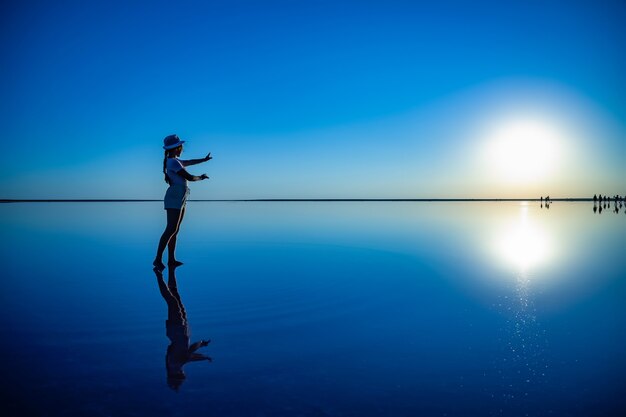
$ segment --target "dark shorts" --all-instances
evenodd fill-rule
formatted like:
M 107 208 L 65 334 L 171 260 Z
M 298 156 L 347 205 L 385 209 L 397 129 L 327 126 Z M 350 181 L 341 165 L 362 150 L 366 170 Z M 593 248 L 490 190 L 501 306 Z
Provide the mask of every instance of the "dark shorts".
M 183 185 L 171 185 L 167 190 L 164 199 L 164 209 L 181 209 L 185 206 L 189 193 L 189 188 Z

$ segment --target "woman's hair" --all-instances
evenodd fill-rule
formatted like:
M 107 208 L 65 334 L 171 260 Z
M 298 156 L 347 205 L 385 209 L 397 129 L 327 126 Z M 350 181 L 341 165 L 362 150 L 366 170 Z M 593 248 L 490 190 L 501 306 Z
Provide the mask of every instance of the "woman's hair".
M 167 170 L 166 166 L 167 158 L 174 154 L 175 157 L 180 147 L 181 149 L 182 145 L 179 145 L 178 147 L 171 149 L 166 149 L 164 155 L 163 166 L 163 170 L 165 182 L 169 185 L 171 184 L 170 180 L 167 174 Z
M 167 174 L 166 165 L 167 158 L 169 153 L 169 150 L 165 150 L 165 152 L 163 162 L 163 170 L 165 182 L 169 185 L 170 184 L 170 180 Z

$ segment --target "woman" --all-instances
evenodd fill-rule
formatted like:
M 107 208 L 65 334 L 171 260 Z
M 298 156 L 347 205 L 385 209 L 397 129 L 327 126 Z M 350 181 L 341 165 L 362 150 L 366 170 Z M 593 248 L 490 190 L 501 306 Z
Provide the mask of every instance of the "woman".
M 164 207 L 167 213 L 167 225 L 160 239 L 155 259 L 153 263 L 155 269 L 161 271 L 165 270 L 165 266 L 162 261 L 162 257 L 166 246 L 168 247 L 168 265 L 173 266 L 179 266 L 183 263 L 178 261 L 175 258 L 176 237 L 185 212 L 186 201 L 190 190 L 187 186 L 187 181 L 198 181 L 210 178 L 205 174 L 195 176 L 188 173 L 184 167 L 201 163 L 212 159 L 210 152 L 205 158 L 199 159 L 183 160 L 177 159 L 182 153 L 184 141 L 181 141 L 177 135 L 169 135 L 164 140 L 164 144 L 165 154 L 163 164 L 163 170 L 165 177 L 165 181 L 169 186 L 165 195 L 164 202 Z

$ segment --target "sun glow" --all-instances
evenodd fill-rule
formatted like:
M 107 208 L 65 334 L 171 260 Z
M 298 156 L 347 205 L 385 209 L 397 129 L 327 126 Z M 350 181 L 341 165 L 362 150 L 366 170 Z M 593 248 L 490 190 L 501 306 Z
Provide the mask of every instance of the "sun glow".
M 525 117 L 506 119 L 490 128 L 487 134 L 487 163 L 495 170 L 490 174 L 497 175 L 498 179 L 511 183 L 522 184 L 537 182 L 548 179 L 555 170 L 558 164 L 560 145 L 562 141 L 562 133 L 552 124 L 539 118 Z

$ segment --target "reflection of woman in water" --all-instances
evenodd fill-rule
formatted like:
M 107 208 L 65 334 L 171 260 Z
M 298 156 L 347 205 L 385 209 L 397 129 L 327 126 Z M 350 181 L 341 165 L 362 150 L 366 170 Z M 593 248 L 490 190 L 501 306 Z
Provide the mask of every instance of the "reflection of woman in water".
M 188 173 L 185 169 L 186 166 L 193 165 L 208 161 L 213 158 L 209 152 L 206 157 L 201 159 L 183 160 L 178 159 L 183 150 L 183 143 L 177 135 L 169 135 L 164 140 L 164 144 L 165 154 L 163 164 L 163 170 L 166 182 L 169 186 L 165 195 L 164 202 L 164 207 L 167 213 L 167 224 L 159 242 L 156 256 L 153 262 L 154 267 L 162 272 L 166 268 L 162 261 L 162 257 L 166 246 L 168 247 L 168 265 L 173 266 L 178 266 L 183 264 L 175 259 L 175 251 L 177 234 L 185 212 L 186 201 L 190 190 L 187 186 L 187 181 L 197 181 L 210 178 L 205 174 L 195 176 Z
M 167 348 L 165 361 L 167 374 L 167 383 L 173 389 L 177 390 L 186 378 L 183 367 L 188 362 L 207 360 L 211 362 L 211 358 L 203 354 L 195 352 L 200 348 L 208 345 L 211 340 L 203 340 L 190 344 L 190 333 L 185 309 L 180 297 L 177 287 L 175 272 L 175 266 L 169 266 L 168 271 L 169 276 L 167 284 L 165 283 L 162 271 L 154 268 L 160 292 L 167 304 L 168 308 L 168 317 L 166 321 L 166 335 L 170 340 L 170 344 Z

